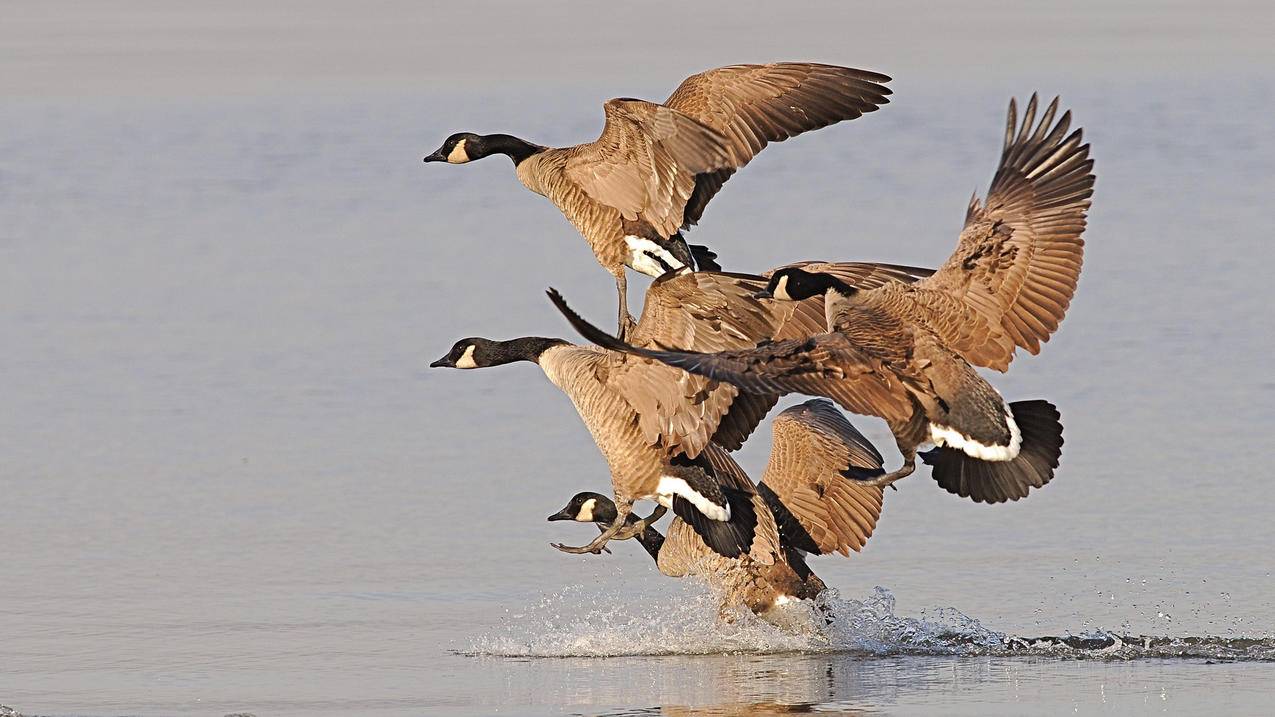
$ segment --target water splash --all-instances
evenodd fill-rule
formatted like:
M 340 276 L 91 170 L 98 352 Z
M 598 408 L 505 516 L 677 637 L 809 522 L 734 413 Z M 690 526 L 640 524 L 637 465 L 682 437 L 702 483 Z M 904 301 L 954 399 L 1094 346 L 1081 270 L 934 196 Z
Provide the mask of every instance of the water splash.
M 651 599 L 645 595 L 617 603 L 614 592 L 591 586 L 572 586 L 545 598 L 524 612 L 512 613 L 499 628 L 476 637 L 464 654 L 507 657 L 602 657 L 724 654 L 836 653 L 863 656 L 1038 656 L 1065 659 L 1193 659 L 1235 661 L 1275 661 L 1275 638 L 1133 636 L 1098 630 L 1048 637 L 1024 637 L 998 632 L 954 608 L 942 608 L 922 617 L 896 615 L 894 594 L 881 586 L 861 600 L 843 598 L 834 590 L 829 590 L 815 603 L 801 602 L 786 606 L 787 613 L 777 626 L 745 612 L 733 614 L 728 622 L 720 619 L 715 596 L 693 583 L 684 583 L 679 594 Z

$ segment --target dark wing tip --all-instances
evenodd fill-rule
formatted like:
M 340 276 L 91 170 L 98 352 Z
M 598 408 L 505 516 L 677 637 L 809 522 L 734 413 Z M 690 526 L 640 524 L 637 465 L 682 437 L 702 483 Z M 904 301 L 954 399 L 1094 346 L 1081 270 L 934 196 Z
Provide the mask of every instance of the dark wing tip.
M 569 307 L 563 297 L 556 289 L 551 287 L 545 292 L 550 300 L 569 322 L 582 336 L 591 342 L 607 349 L 624 352 L 634 352 L 634 347 L 603 331 L 590 323 Z

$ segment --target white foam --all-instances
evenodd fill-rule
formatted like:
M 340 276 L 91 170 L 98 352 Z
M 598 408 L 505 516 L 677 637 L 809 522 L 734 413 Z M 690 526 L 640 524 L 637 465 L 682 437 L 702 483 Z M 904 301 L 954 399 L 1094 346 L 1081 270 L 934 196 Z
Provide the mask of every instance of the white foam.
M 717 597 L 703 584 L 692 579 L 663 584 L 659 594 L 626 591 L 620 601 L 615 591 L 597 585 L 569 587 L 523 612 L 511 615 L 502 626 L 473 640 L 470 654 L 516 657 L 590 657 L 723 654 L 728 653 L 769 654 L 803 652 L 830 652 L 872 655 L 909 654 L 963 654 L 972 647 L 1002 645 L 1005 638 L 955 610 L 939 611 L 939 620 L 895 616 L 893 594 L 880 586 L 862 600 L 845 600 L 830 589 L 816 602 L 795 600 L 783 607 L 782 629 L 740 608 L 729 622 L 719 619 Z
M 941 656 L 1038 656 L 1065 659 L 1089 658 L 1109 660 L 1213 658 L 1246 661 L 1275 661 L 1275 638 L 1129 636 L 1090 628 L 1079 634 L 1064 632 L 1057 637 L 1021 637 L 997 632 L 953 608 L 928 609 L 915 618 L 896 614 L 894 595 L 881 586 L 859 599 L 842 598 L 831 588 L 815 602 L 796 600 L 783 606 L 782 629 L 741 609 L 725 622 L 718 615 L 718 598 L 703 584 L 695 580 L 669 581 L 653 574 L 655 589 L 646 589 L 642 581 L 626 581 L 623 592 L 598 584 L 571 586 L 518 613 L 511 613 L 499 626 L 474 638 L 465 654 L 501 657 L 597 657 L 731 654 L 835 653 L 872 657 L 900 655 Z

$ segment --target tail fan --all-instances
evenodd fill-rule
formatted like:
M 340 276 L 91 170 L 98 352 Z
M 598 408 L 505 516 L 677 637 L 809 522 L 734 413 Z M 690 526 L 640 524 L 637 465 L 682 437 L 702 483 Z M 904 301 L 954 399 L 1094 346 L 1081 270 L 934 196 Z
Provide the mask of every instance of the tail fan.
M 696 271 L 721 271 L 721 266 L 716 260 L 718 255 L 706 246 L 702 245 L 690 244 L 689 248 L 694 261 Z
M 1018 500 L 1027 496 L 1031 488 L 1040 488 L 1051 480 L 1058 465 L 1063 441 L 1060 414 L 1054 405 L 1043 399 L 1010 403 L 1009 408 L 1021 432 L 1022 441 L 1019 453 L 1013 460 L 999 462 L 985 461 L 969 456 L 960 449 L 940 447 L 921 453 L 922 459 L 931 466 L 933 478 L 947 491 L 983 503 L 998 503 Z

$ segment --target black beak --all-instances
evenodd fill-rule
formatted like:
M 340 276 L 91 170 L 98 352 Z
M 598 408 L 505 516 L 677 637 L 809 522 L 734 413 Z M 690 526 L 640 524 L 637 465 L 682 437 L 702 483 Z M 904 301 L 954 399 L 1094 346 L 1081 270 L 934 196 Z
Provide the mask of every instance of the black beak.
M 770 289 L 764 289 L 753 294 L 753 298 L 758 299 L 774 299 L 773 294 Z
M 445 162 L 447 158 L 441 148 L 437 151 L 424 157 L 423 161 L 426 163 L 433 162 Z
M 431 363 L 429 367 L 433 368 L 444 367 L 455 367 L 455 362 L 446 356 Z
M 574 520 L 574 515 L 569 510 L 569 508 L 565 508 L 558 512 L 549 516 L 547 520 L 552 522 L 555 521 Z

